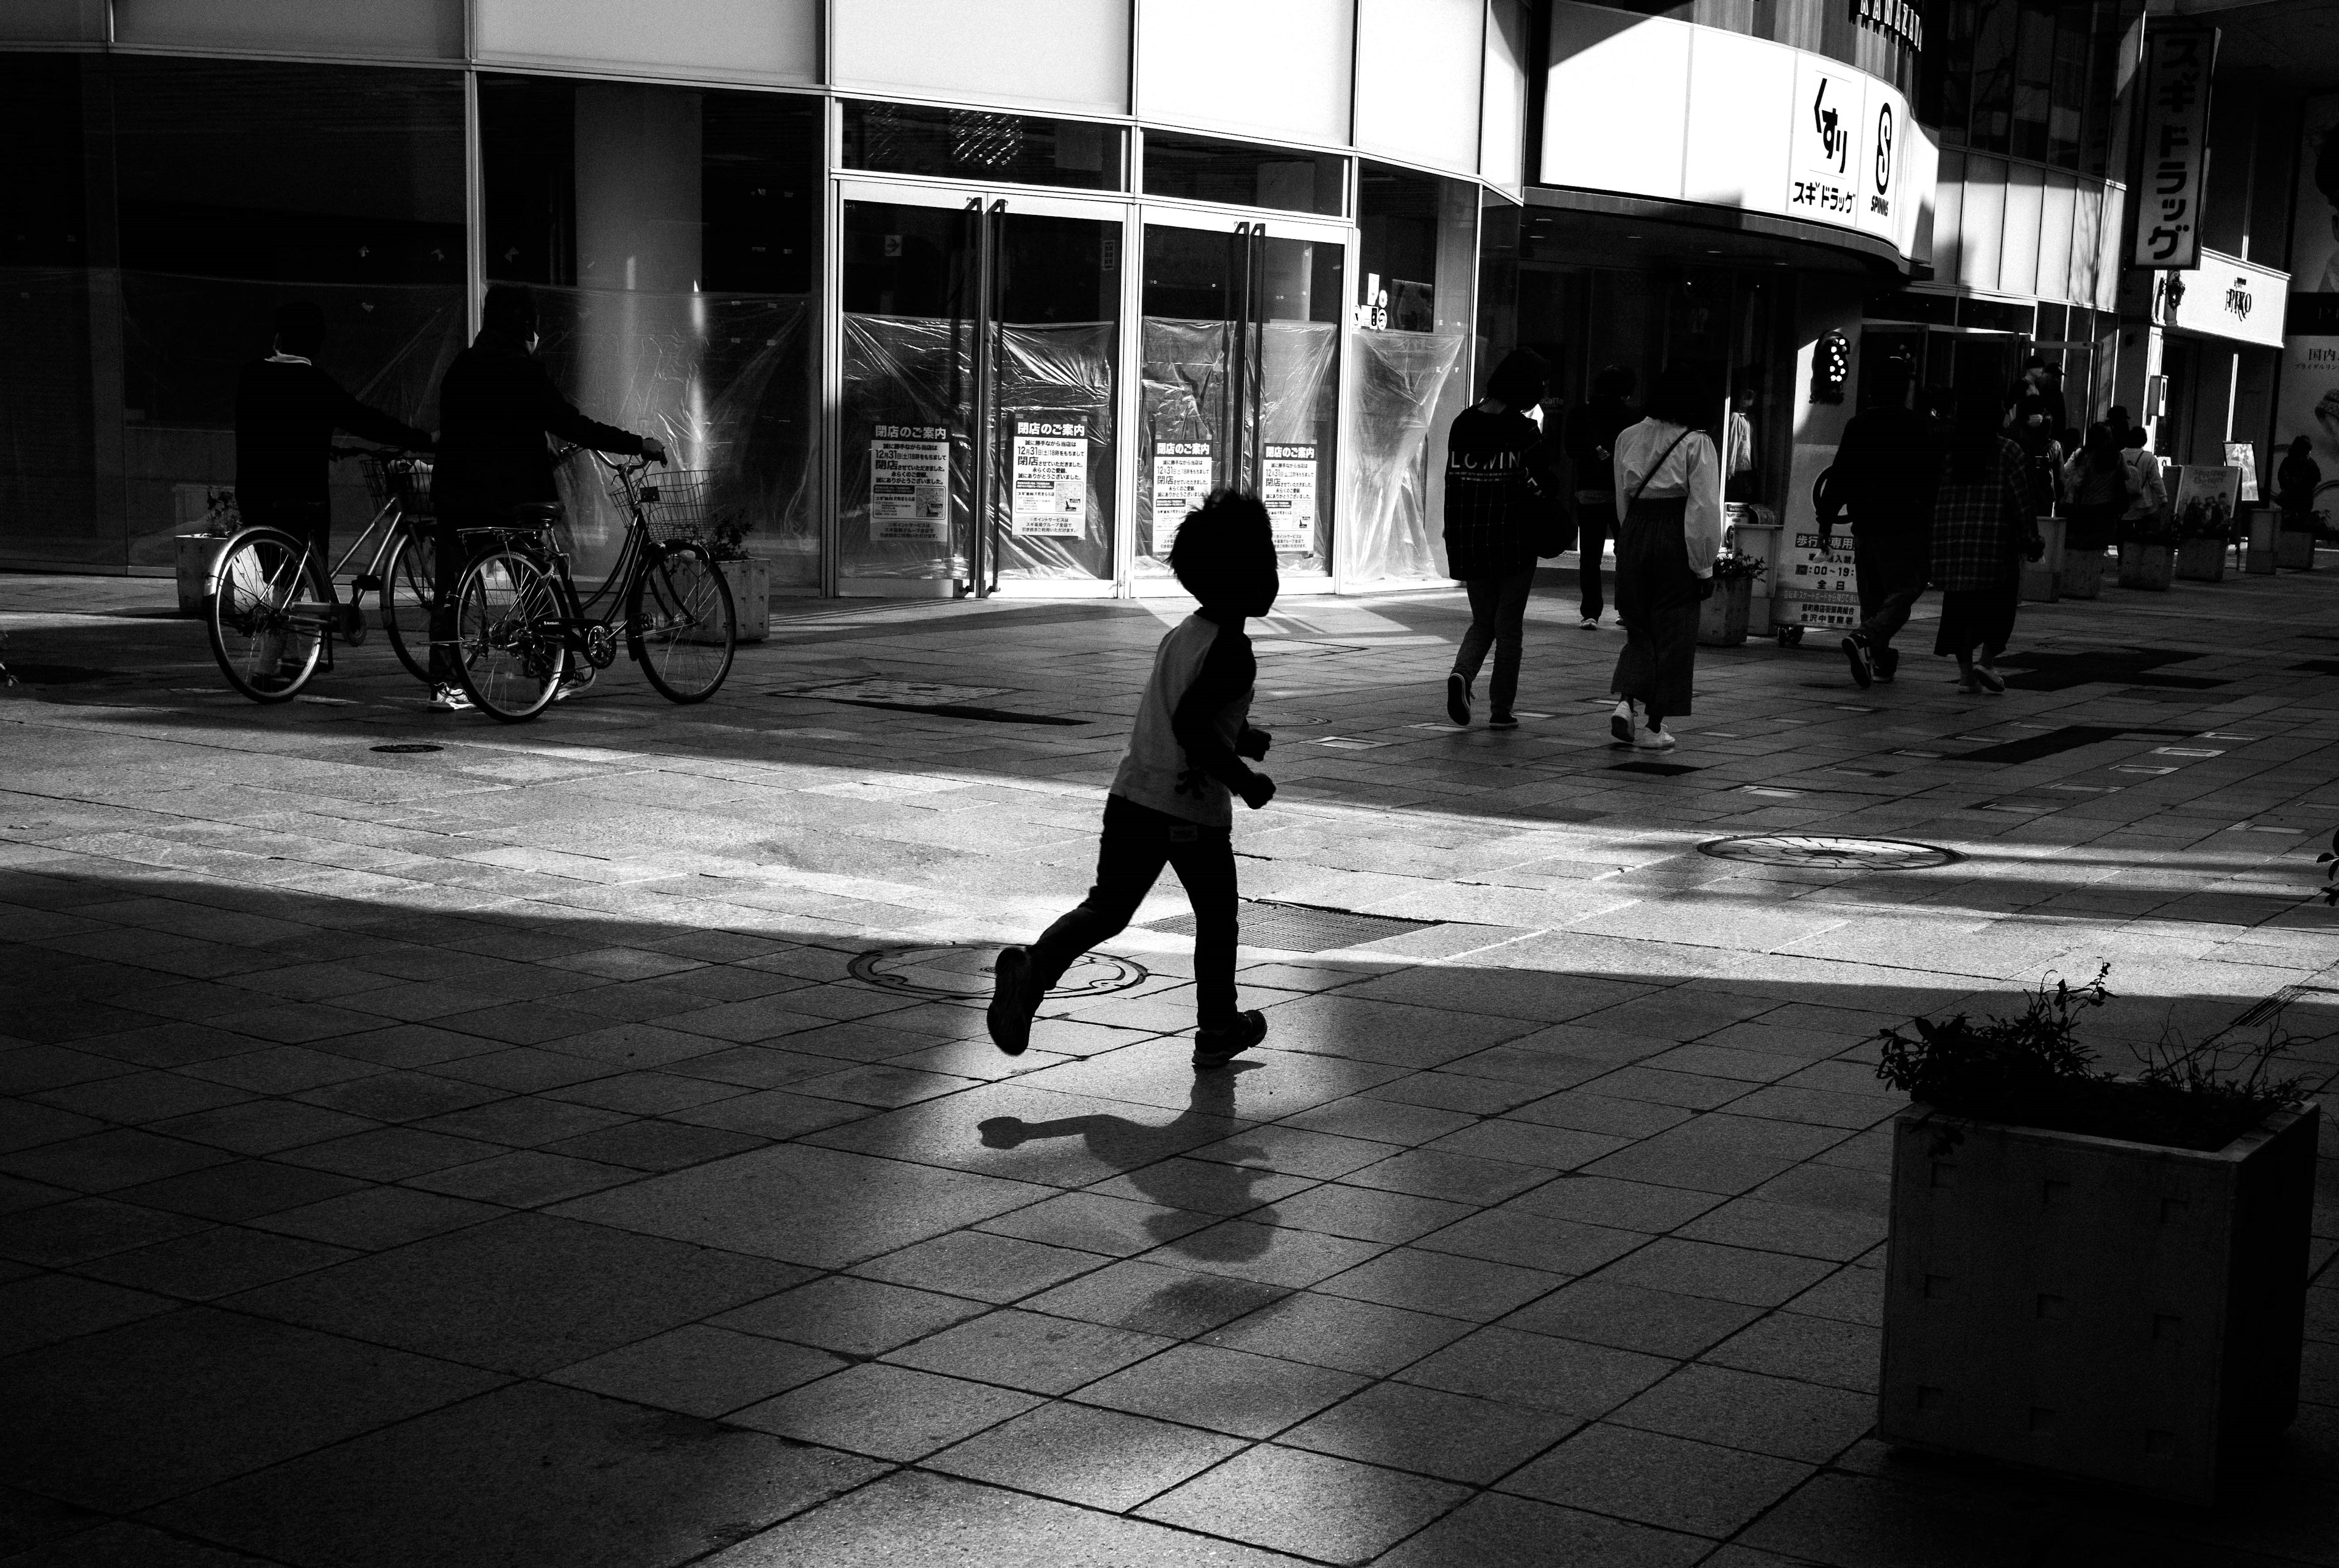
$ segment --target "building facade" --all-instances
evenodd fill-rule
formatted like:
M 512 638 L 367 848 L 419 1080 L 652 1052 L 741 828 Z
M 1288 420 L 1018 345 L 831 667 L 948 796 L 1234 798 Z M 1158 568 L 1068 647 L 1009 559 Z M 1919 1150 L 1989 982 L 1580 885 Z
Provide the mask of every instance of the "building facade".
M 1552 359 L 1569 402 L 1611 364 L 1648 380 L 1676 358 L 1727 369 L 1733 498 L 1801 521 L 1872 359 L 1907 355 L 1929 386 L 2008 381 L 2035 356 L 2061 367 L 2074 423 L 2123 399 L 2164 419 L 2163 444 L 2221 442 L 2275 417 L 2291 205 L 2313 165 L 2303 89 L 2281 84 L 2277 108 L 2219 109 L 2204 272 L 2127 271 L 2139 85 L 2153 27 L 2136 0 L 1693 0 L 1673 7 L 1542 0 L 676 0 L 653 9 L 601 0 L 17 0 L 0 13 L 0 98 L 17 183 L 0 242 L 0 308 L 14 351 L 0 367 L 0 566 L 159 572 L 233 478 L 232 381 L 286 299 L 315 299 L 331 322 L 323 364 L 361 397 L 429 429 L 439 379 L 497 281 L 537 291 L 554 374 L 590 414 L 662 437 L 788 594 L 1084 596 L 1169 592 L 1165 551 L 1189 502 L 1219 484 L 1258 488 L 1275 515 L 1288 592 L 1360 592 L 1442 580 L 1442 432 L 1502 351 L 1525 342 Z M 567 496 L 587 557 L 617 537 L 605 500 L 583 483 Z M 2211 302 L 2245 294 L 2253 318 L 2229 340 Z M 2239 218 L 2218 179 L 2249 145 Z M 346 522 L 365 515 L 354 477 L 336 492 Z M 2217 103 L 2251 99 L 2248 60 Z

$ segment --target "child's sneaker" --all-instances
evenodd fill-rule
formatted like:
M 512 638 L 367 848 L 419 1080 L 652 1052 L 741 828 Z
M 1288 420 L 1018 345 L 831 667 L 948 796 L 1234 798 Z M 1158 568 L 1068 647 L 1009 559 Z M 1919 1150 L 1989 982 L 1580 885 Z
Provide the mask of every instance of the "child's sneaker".
M 1006 1055 L 1020 1056 L 1028 1046 L 1031 1024 L 1041 998 L 1034 992 L 1029 952 L 1021 947 L 1011 947 L 1002 950 L 994 966 L 994 994 L 987 1011 L 988 1031 L 995 1045 Z
M 1235 1023 L 1223 1029 L 1197 1029 L 1191 1064 L 1198 1070 L 1222 1068 L 1242 1052 L 1261 1042 L 1268 1031 L 1262 1011 L 1249 1011 L 1239 1014 Z

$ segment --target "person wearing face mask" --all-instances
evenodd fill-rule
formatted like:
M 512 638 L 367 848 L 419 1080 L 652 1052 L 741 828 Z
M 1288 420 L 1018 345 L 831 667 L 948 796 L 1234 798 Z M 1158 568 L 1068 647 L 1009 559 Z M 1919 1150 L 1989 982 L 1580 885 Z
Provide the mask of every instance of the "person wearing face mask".
M 460 530 L 508 524 L 516 507 L 558 500 L 548 437 L 611 454 L 666 460 L 661 442 L 597 422 L 584 415 L 558 390 L 535 351 L 539 337 L 534 296 L 524 285 L 498 283 L 486 291 L 480 333 L 451 362 L 440 388 L 441 426 L 432 487 L 437 564 L 430 659 L 434 709 L 458 711 L 470 706 L 454 673 L 449 646 L 455 638 L 453 593 L 468 557 Z

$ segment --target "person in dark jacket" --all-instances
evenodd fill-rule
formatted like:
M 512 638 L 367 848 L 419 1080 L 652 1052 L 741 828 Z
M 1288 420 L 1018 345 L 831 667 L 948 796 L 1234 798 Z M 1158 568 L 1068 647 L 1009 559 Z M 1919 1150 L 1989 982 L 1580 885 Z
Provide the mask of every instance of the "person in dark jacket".
M 1641 411 L 1631 403 L 1637 379 L 1629 368 L 1611 364 L 1594 375 L 1589 400 L 1568 412 L 1564 446 L 1579 484 L 1574 497 L 1579 530 L 1580 626 L 1584 629 L 1596 629 L 1605 606 L 1603 579 L 1607 542 L 1614 528 L 1614 495 L 1612 488 L 1614 448 L 1617 434 L 1639 421 Z
M 433 706 L 452 710 L 467 707 L 445 651 L 455 637 L 453 592 L 468 557 L 460 530 L 505 524 L 517 507 L 558 500 L 548 436 L 607 453 L 666 461 L 666 449 L 654 438 L 638 436 L 587 418 L 558 390 L 534 351 L 539 336 L 533 294 L 523 285 L 502 283 L 489 287 L 483 304 L 481 330 L 471 346 L 457 355 L 443 378 L 440 392 L 441 431 L 432 481 L 437 569 L 431 638 Z
M 1841 643 L 1856 685 L 1866 689 L 1874 680 L 1892 681 L 1900 657 L 1890 640 L 1904 626 L 1928 583 L 1930 515 L 1941 450 L 1933 421 L 1907 406 L 1912 370 L 1905 360 L 1887 360 L 1870 371 L 1875 404 L 1848 422 L 1829 477 L 1819 520 L 1823 542 L 1828 540 L 1842 510 L 1850 509 L 1861 621 Z
M 2276 473 L 2278 509 L 2296 518 L 2312 516 L 2315 496 L 2322 483 L 2321 468 L 2313 457 L 2313 445 L 2308 436 L 2295 437 Z M 2303 522 L 2293 526 L 2309 526 Z
M 238 508 L 246 525 L 275 527 L 312 543 L 325 595 L 332 600 L 329 486 L 331 436 L 338 429 L 388 447 L 427 452 L 432 446 L 430 435 L 360 402 L 313 362 L 327 335 L 324 313 L 314 302 L 295 300 L 278 309 L 271 353 L 244 366 L 238 375 L 235 401 Z
M 1513 713 L 1523 647 L 1524 615 L 1540 555 L 1557 552 L 1565 507 L 1559 468 L 1551 445 L 1525 411 L 1542 401 L 1549 381 L 1548 366 L 1536 353 L 1516 349 L 1494 370 L 1485 398 L 1456 417 L 1450 428 L 1445 488 L 1445 532 L 1449 574 L 1465 584 L 1473 616 L 1447 682 L 1447 712 L 1457 726 L 1471 723 L 1471 686 L 1491 646 L 1495 653 L 1489 725 L 1496 729 L 1516 727 Z

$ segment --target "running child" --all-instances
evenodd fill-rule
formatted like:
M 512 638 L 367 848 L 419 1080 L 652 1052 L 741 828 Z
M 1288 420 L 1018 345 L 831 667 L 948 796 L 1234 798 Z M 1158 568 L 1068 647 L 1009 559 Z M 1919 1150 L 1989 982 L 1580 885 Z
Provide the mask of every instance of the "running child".
M 1191 1061 L 1197 1069 L 1220 1068 L 1266 1037 L 1266 1020 L 1258 1011 L 1238 1011 L 1235 974 L 1238 927 L 1236 868 L 1231 847 L 1231 799 L 1238 794 L 1254 811 L 1273 799 L 1275 784 L 1242 761 L 1264 759 L 1270 737 L 1247 722 L 1258 667 L 1243 623 L 1270 611 L 1280 587 L 1267 512 L 1255 497 L 1220 490 L 1185 518 L 1169 555 L 1172 571 L 1200 606 L 1163 637 L 1106 805 L 1096 882 L 1081 905 L 1054 922 L 1031 948 L 1007 947 L 998 958 L 987 1025 L 993 1041 L 1009 1056 L 1022 1053 L 1045 994 L 1078 958 L 1123 931 L 1167 864 L 1177 872 L 1194 911 L 1198 1023 Z

